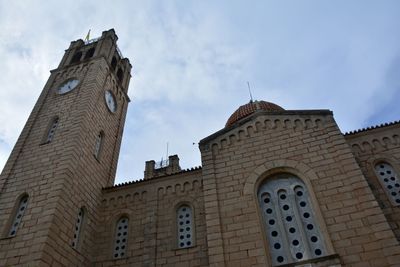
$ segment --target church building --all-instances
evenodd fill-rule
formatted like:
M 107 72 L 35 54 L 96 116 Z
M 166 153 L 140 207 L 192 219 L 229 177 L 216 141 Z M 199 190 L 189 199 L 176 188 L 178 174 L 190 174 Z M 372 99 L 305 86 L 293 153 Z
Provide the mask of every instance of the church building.
M 265 101 L 252 101 L 239 107 L 227 120 L 225 127 L 199 141 L 202 166 L 181 170 L 178 155 L 169 156 L 167 164 L 159 164 L 154 161 L 146 161 L 142 180 L 115 185 L 114 181 L 129 99 L 127 92 L 131 75 L 131 64 L 118 50 L 116 33 L 111 29 L 102 33 L 101 38 L 72 41 L 58 67 L 52 71 L 20 135 L 0 176 L 0 266 L 48 267 L 69 266 L 107 267 L 112 266 L 177 267 L 191 266 L 232 267 L 262 266 L 345 267 L 400 266 L 400 121 L 393 122 L 345 133 L 341 133 L 331 110 L 287 110 L 276 104 Z

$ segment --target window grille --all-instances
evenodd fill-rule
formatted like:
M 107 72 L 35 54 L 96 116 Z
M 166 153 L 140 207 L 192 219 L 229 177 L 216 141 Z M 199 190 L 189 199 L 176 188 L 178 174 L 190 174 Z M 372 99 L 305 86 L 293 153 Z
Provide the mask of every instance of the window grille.
M 54 119 L 49 129 L 47 135 L 45 144 L 46 143 L 48 143 L 52 141 L 54 137 L 55 132 L 59 122 L 59 118 L 58 117 Z
M 186 248 L 194 246 L 193 241 L 193 233 L 194 235 L 193 226 L 193 218 L 192 209 L 187 205 L 183 205 L 178 208 L 177 213 L 177 236 L 178 248 Z
M 84 210 L 81 208 L 79 211 L 77 218 L 76 225 L 75 223 L 74 235 L 72 243 L 72 247 L 77 248 L 78 246 L 82 224 L 84 217 Z
M 381 163 L 375 165 L 375 171 L 384 189 L 384 190 L 393 204 L 398 205 L 400 205 L 400 181 L 395 171 L 391 165 L 385 162 L 381 162 Z
M 299 178 L 289 175 L 279 175 L 273 178 L 267 179 L 260 187 L 258 193 L 259 204 L 262 212 L 264 225 L 266 233 L 273 265 L 274 266 L 298 262 L 304 260 L 320 257 L 326 255 L 326 249 L 321 232 L 315 219 L 315 215 L 310 200 L 309 194 L 304 184 Z
M 27 207 L 28 201 L 28 196 L 24 196 L 20 201 L 18 206 L 18 210 L 17 210 L 9 232 L 9 237 L 12 237 L 16 235 L 18 228 L 20 224 L 25 211 Z
M 115 259 L 119 258 L 123 258 L 126 254 L 126 249 L 128 237 L 128 225 L 129 221 L 127 217 L 123 217 L 117 222 L 115 234 L 114 253 L 114 257 Z

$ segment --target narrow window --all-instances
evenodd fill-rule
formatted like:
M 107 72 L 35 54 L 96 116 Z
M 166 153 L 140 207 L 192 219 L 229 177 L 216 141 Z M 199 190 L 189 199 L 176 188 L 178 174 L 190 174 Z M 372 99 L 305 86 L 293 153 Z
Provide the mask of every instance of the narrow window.
M 95 145 L 94 156 L 97 158 L 95 159 L 99 159 L 99 157 L 101 150 L 104 137 L 104 134 L 102 130 L 96 137 Z
M 87 51 L 85 55 L 85 59 L 89 59 L 89 58 L 93 57 L 95 50 L 95 48 L 93 47 L 91 48 Z
M 112 58 L 111 65 L 111 69 L 114 71 L 116 67 L 117 63 L 117 60 L 115 56 Z
M 186 248 L 194 246 L 193 241 L 193 233 L 194 235 L 193 226 L 193 218 L 192 209 L 187 205 L 181 205 L 177 210 L 177 242 L 178 248 Z
M 263 221 L 265 228 L 271 257 L 273 266 L 293 263 L 326 255 L 326 250 L 322 235 L 318 225 L 315 220 L 314 210 L 310 201 L 309 194 L 303 182 L 297 177 L 287 174 L 281 174 L 266 180 L 260 187 L 258 193 L 259 204 L 263 217 Z
M 45 139 L 45 142 L 43 143 L 49 143 L 53 140 L 55 132 L 59 122 L 59 118 L 57 117 L 55 118 L 54 118 L 48 130 L 47 135 Z
M 397 206 L 400 205 L 400 181 L 397 174 L 394 169 L 389 163 L 385 162 L 381 162 L 375 165 L 375 171 L 384 190 L 393 204 Z
M 77 51 L 79 52 L 76 52 L 72 58 L 70 63 L 76 63 L 80 61 L 82 56 L 82 52 L 81 51 Z
M 11 237 L 15 236 L 17 232 L 18 228 L 20 224 L 25 211 L 27 207 L 28 201 L 28 197 L 27 195 L 23 197 L 22 197 L 18 205 L 18 208 L 15 213 L 15 216 L 12 222 L 8 236 Z
M 123 258 L 126 254 L 126 249 L 128 237 L 128 225 L 129 221 L 127 217 L 122 217 L 117 223 L 115 233 L 114 249 L 114 253 L 113 255 L 115 259 L 119 258 Z
M 76 249 L 78 248 L 79 241 L 80 239 L 80 235 L 82 227 L 82 223 L 84 219 L 84 210 L 85 209 L 81 208 L 78 213 L 78 214 L 75 226 L 73 239 L 72 243 L 72 247 Z
M 121 68 L 119 68 L 117 72 L 117 77 L 120 82 L 122 82 L 123 78 L 123 72 Z

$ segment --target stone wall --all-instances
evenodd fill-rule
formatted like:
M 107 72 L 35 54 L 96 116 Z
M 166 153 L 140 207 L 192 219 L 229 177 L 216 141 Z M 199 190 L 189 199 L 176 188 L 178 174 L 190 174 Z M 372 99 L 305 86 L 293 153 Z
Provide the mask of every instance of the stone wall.
M 102 214 L 100 218 L 100 224 L 97 235 L 96 248 L 97 254 L 94 266 L 208 266 L 208 261 L 202 183 L 202 173 L 201 168 L 189 171 L 184 171 L 177 174 L 150 179 L 116 187 L 105 189 L 102 205 Z M 193 208 L 195 238 L 193 247 L 178 249 L 176 211 L 180 204 L 188 205 Z M 122 216 L 128 216 L 129 222 L 128 243 L 126 257 L 121 259 L 113 259 L 113 247 L 115 236 L 115 223 Z
M 400 240 L 400 212 L 398 204 L 391 202 L 384 184 L 379 181 L 374 169 L 375 165 L 381 162 L 386 162 L 390 164 L 397 173 L 397 177 L 400 178 L 400 124 L 389 125 L 370 130 L 351 133 L 345 135 L 345 138 L 352 148 L 355 157 L 365 176 L 370 187 L 398 240 Z
M 203 182 L 210 266 L 271 266 L 271 261 L 261 215 L 256 196 L 257 189 L 260 183 L 275 173 L 291 173 L 302 179 L 307 186 L 319 221 L 319 225 L 325 236 L 327 251 L 326 257 L 319 260 L 322 266 L 341 264 L 345 266 L 395 266 L 400 264 L 400 252 L 397 242 L 348 145 L 339 130 L 330 112 L 326 111 L 287 111 L 283 112 L 260 113 L 242 121 L 231 128 L 224 129 L 201 141 L 203 168 Z
M 129 100 L 116 81 L 114 76 L 110 73 L 109 64 L 103 56 L 95 57 L 72 64 L 67 64 L 53 71 L 20 136 L 0 177 L 0 266 L 88 266 L 92 260 L 95 232 L 99 215 L 97 209 L 101 201 L 102 187 L 113 184 L 125 116 Z M 14 237 L 9 237 L 8 234 L 20 197 L 25 194 L 29 196 L 26 209 L 17 233 Z M 81 242 L 76 248 L 72 247 L 75 226 L 80 208 L 86 210 L 84 229 L 80 238 Z M 105 89 L 113 90 L 119 105 L 117 110 L 113 115 L 108 111 L 104 99 Z M 57 88 L 70 78 L 78 79 L 81 83 L 73 90 L 63 95 L 57 94 Z M 101 130 L 106 134 L 98 159 L 94 155 L 95 139 Z M 45 142 L 49 127 L 56 116 L 60 119 L 51 143 Z M 102 40 L 98 42 L 97 50 L 101 50 Z

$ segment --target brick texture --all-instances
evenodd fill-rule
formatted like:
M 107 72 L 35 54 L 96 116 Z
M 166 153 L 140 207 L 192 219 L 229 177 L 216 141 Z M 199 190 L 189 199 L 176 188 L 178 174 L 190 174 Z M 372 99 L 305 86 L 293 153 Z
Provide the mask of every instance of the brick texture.
M 81 39 L 71 43 L 57 69 L 53 70 L 0 176 L 0 266 L 161 266 L 235 266 L 272 266 L 267 237 L 257 195 L 260 184 L 277 174 L 288 173 L 300 178 L 307 188 L 326 250 L 323 257 L 313 258 L 284 266 L 326 266 L 337 267 L 400 266 L 400 213 L 396 204 L 392 203 L 375 174 L 374 165 L 385 160 L 400 174 L 400 124 L 396 123 L 376 128 L 343 135 L 339 130 L 331 112 L 327 110 L 284 110 L 280 108 L 252 108 L 235 114 L 225 128 L 200 141 L 202 167 L 189 170 L 181 170 L 178 155 L 170 156 L 170 165 L 157 169 L 154 161 L 147 161 L 144 180 L 113 186 L 129 98 L 127 94 L 131 68 L 128 59 L 123 59 L 116 45 L 117 37 L 113 30 L 108 30 L 99 39 L 85 43 Z M 193 217 L 193 246 L 186 248 L 178 248 L 177 210 L 181 204 L 191 206 Z M 125 256 L 114 260 L 115 235 L 118 220 L 123 217 L 129 218 Z M 25 194 L 29 196 L 28 204 L 15 237 L 7 236 L 20 201 Z M 62 95 L 55 93 L 58 87 L 70 78 L 78 79 L 80 83 L 74 90 Z M 81 207 L 84 211 L 78 246 L 72 247 L 78 213 Z M 106 90 L 110 90 L 118 103 L 115 114 L 108 110 L 104 96 Z M 43 143 L 51 123 L 57 115 L 59 122 L 51 143 Z M 99 156 L 94 156 L 96 137 L 101 131 L 105 134 Z M 79 50 L 83 58 L 78 62 L 71 62 Z M 96 48 L 93 57 L 85 58 L 91 48 Z

